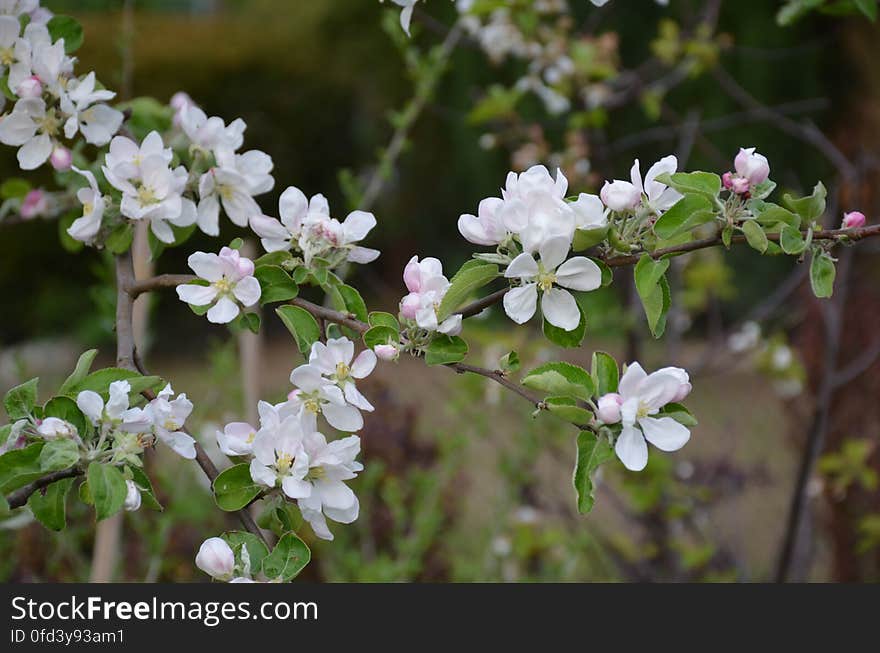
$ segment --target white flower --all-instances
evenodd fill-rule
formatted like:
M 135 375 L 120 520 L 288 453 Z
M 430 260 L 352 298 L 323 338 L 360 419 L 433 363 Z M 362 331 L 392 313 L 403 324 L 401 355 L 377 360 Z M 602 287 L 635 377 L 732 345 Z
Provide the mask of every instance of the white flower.
M 677 158 L 673 155 L 669 155 L 656 162 L 647 172 L 643 181 L 641 177 L 639 159 L 636 159 L 631 169 L 631 182 L 616 180 L 612 182 L 606 182 L 600 194 L 604 203 L 612 210 L 621 212 L 631 210 L 641 204 L 645 206 L 648 210 L 658 215 L 668 209 L 681 199 L 682 195 L 673 189 L 657 181 L 656 177 L 663 173 L 674 174 L 677 168 Z
M 106 202 L 98 187 L 96 178 L 92 172 L 73 167 L 73 170 L 87 179 L 89 186 L 77 190 L 77 198 L 83 207 L 83 215 L 75 220 L 67 230 L 68 234 L 76 240 L 83 242 L 90 242 L 94 239 L 101 227 L 103 216 L 106 206 Z
M 501 198 L 485 198 L 479 203 L 477 215 L 465 214 L 461 215 L 458 222 L 458 228 L 463 237 L 471 243 L 488 246 L 500 244 L 508 237 L 510 233 L 505 224 L 502 213 L 504 202 Z
M 44 440 L 69 439 L 80 440 L 76 426 L 65 420 L 55 417 L 46 417 L 39 422 L 36 431 Z
M 210 322 L 219 324 L 231 322 L 240 314 L 239 304 L 248 307 L 255 305 L 259 300 L 262 292 L 258 280 L 253 276 L 254 266 L 251 260 L 241 257 L 238 251 L 224 246 L 218 254 L 199 252 L 193 253 L 188 259 L 189 266 L 200 278 L 210 282 L 207 286 L 192 284 L 179 285 L 176 289 L 180 300 L 194 306 L 212 305 L 206 316 Z
M 303 219 L 302 230 L 298 243 L 307 266 L 317 257 L 329 259 L 333 265 L 338 259 L 360 264 L 366 264 L 375 260 L 381 253 L 377 250 L 356 245 L 376 226 L 376 219 L 372 213 L 359 210 L 350 212 L 343 222 L 330 217 L 311 212 Z
M 769 163 L 766 157 L 756 152 L 756 148 L 741 148 L 734 161 L 736 173 L 740 177 L 748 180 L 749 184 L 753 187 L 763 183 L 769 177 L 770 169 Z
M 254 427 L 247 423 L 243 422 L 233 422 L 226 425 L 223 431 L 217 431 L 216 436 L 218 444 L 222 452 L 229 456 L 242 456 L 251 454 L 257 431 Z
M 219 212 L 221 203 L 228 217 L 237 225 L 243 227 L 247 225 L 250 218 L 261 214 L 260 208 L 253 197 L 270 191 L 274 186 L 274 180 L 270 173 L 274 166 L 271 156 L 255 149 L 241 154 L 234 154 L 222 151 L 217 154 L 217 166 L 202 175 L 199 184 L 198 224 L 200 229 L 209 235 L 219 235 Z
M 63 38 L 53 43 L 45 24 L 31 22 L 25 29 L 22 37 L 16 41 L 9 71 L 9 87 L 17 90 L 25 79 L 36 76 L 52 95 L 59 97 L 64 94 L 65 79 L 73 72 L 73 59 L 65 54 Z
M 402 8 L 400 15 L 400 23 L 402 28 L 409 37 L 410 34 L 410 25 L 415 5 L 419 0 L 392 0 L 390 1 Z
M 126 480 L 127 492 L 124 504 L 124 509 L 127 511 L 136 511 L 141 507 L 142 499 L 140 491 L 136 484 L 131 480 Z
M 158 156 L 170 166 L 173 156 L 172 148 L 165 148 L 161 135 L 155 131 L 151 131 L 139 145 L 127 137 L 117 136 L 111 140 L 109 150 L 105 156 L 104 173 L 109 182 L 117 188 L 126 181 L 142 179 L 142 163 L 150 157 Z
M 65 138 L 72 139 L 80 130 L 88 143 L 100 146 L 106 145 L 120 128 L 124 117 L 121 112 L 102 103 L 115 97 L 115 92 L 95 89 L 96 83 L 95 73 L 91 72 L 80 80 L 75 79 L 68 82 L 66 91 L 61 97 L 60 107 L 63 112 L 69 116 L 64 126 Z
M 400 313 L 403 318 L 415 321 L 420 328 L 456 336 L 461 330 L 462 315 L 451 315 L 440 324 L 437 311 L 450 285 L 449 280 L 442 274 L 442 263 L 434 257 L 427 257 L 419 261 L 418 256 L 413 256 L 405 268 L 403 277 L 406 287 L 411 292 L 400 301 Z
M 517 234 L 526 252 L 536 252 L 545 241 L 552 238 L 565 238 L 570 245 L 575 230 L 576 218 L 574 210 L 565 200 L 568 187 L 568 181 L 559 169 L 555 180 L 545 167 L 538 165 L 530 168 L 521 174 L 509 173 L 506 186 L 502 191 L 504 206 L 501 210 L 504 223 L 508 230 Z
M 189 435 L 181 430 L 192 411 L 193 405 L 183 393 L 174 399 L 170 399 L 174 393 L 169 383 L 158 395 L 154 400 L 147 405 L 146 410 L 154 426 L 154 431 L 157 437 L 181 456 L 188 459 L 196 458 L 195 445 L 195 440 Z
M 12 112 L 0 120 L 0 142 L 13 146 L 20 146 L 17 155 L 20 167 L 24 170 L 34 170 L 47 161 L 52 152 L 56 137 L 60 131 L 62 120 L 54 108 L 47 109 L 44 100 L 39 98 L 18 99 Z
M 234 574 L 235 560 L 234 554 L 230 546 L 222 539 L 218 537 L 212 537 L 203 542 L 196 556 L 195 560 L 197 567 L 216 580 L 227 581 L 232 580 Z
M 678 368 L 666 368 L 648 375 L 638 363 L 633 363 L 626 370 L 620 381 L 618 390 L 622 401 L 620 411 L 623 428 L 615 446 L 615 452 L 625 467 L 633 471 L 640 471 L 646 466 L 648 458 L 647 441 L 663 451 L 671 452 L 682 448 L 690 438 L 690 430 L 671 417 L 652 417 L 665 405 L 676 400 L 683 392 L 683 382 L 689 384 L 686 380 L 687 374 Z
M 261 428 L 254 440 L 252 448 L 253 458 L 250 464 L 250 475 L 255 482 L 270 488 L 280 485 L 285 495 L 293 499 L 305 497 L 310 493 L 311 488 L 305 480 L 308 470 L 308 457 L 302 455 L 304 434 L 303 421 L 298 415 L 291 415 L 282 420 L 279 424 Z
M 77 396 L 76 401 L 78 407 L 94 426 L 105 425 L 112 428 L 117 428 L 130 433 L 145 433 L 150 431 L 152 427 L 151 416 L 141 408 L 129 408 L 129 394 L 131 390 L 131 384 L 125 380 L 118 380 L 109 385 L 109 399 L 106 404 L 99 393 L 88 390 L 80 392 Z
M 329 339 L 327 345 L 316 341 L 312 348 L 308 364 L 302 365 L 292 371 L 290 381 L 298 388 L 291 396 L 290 402 L 304 418 L 314 421 L 318 413 L 323 414 L 329 424 L 340 431 L 353 432 L 363 428 L 363 418 L 359 410 L 372 411 L 373 407 L 356 388 L 355 379 L 362 379 L 369 375 L 375 367 L 377 356 L 370 350 L 364 350 L 354 361 L 354 343 L 347 338 Z M 316 430 L 312 426 L 306 430 Z
M 608 393 L 598 398 L 596 417 L 601 421 L 607 424 L 611 424 L 619 422 L 621 418 L 621 412 L 622 398 L 620 394 L 616 393 Z
M 309 200 L 301 190 L 291 186 L 284 191 L 279 200 L 279 209 L 280 221 L 264 215 L 250 217 L 250 226 L 261 238 L 261 243 L 267 252 L 283 251 L 291 249 L 292 245 L 297 242 L 302 232 L 303 223 L 307 220 L 311 223 L 317 220 L 329 219 L 329 205 L 325 197 L 321 194 L 316 194 Z
M 579 324 L 581 315 L 575 299 L 565 288 L 578 291 L 590 291 L 601 287 L 601 270 L 594 262 L 585 257 L 575 257 L 565 260 L 569 250 L 569 241 L 564 238 L 551 238 L 541 245 L 539 251 L 540 258 L 537 262 L 532 254 L 525 252 L 514 259 L 505 271 L 505 277 L 520 279 L 523 285 L 512 289 L 505 294 L 503 302 L 505 313 L 519 324 L 523 324 L 533 316 L 537 309 L 538 289 L 542 291 L 541 305 L 542 313 L 549 323 L 567 331 L 574 330 Z
M 580 193 L 578 199 L 570 204 L 575 216 L 575 225 L 577 229 L 597 229 L 607 226 L 607 213 L 600 197 L 592 194 Z
M 183 98 L 178 98 L 180 126 L 193 144 L 202 149 L 213 152 L 221 157 L 231 155 L 240 149 L 244 140 L 243 135 L 246 128 L 245 122 L 240 118 L 235 120 L 227 126 L 220 117 L 208 117 L 203 110 L 194 104 L 187 95 L 185 102 Z
M 347 524 L 356 520 L 359 514 L 359 502 L 356 495 L 344 482 L 356 477 L 357 473 L 363 470 L 363 466 L 355 460 L 360 450 L 360 438 L 354 435 L 328 443 L 323 435 L 317 431 L 305 435 L 303 442 L 304 451 L 300 455 L 307 460 L 308 469 L 305 481 L 310 487 L 309 493 L 297 502 L 303 516 L 310 524 L 318 537 L 331 541 L 333 537 L 327 526 L 325 516 L 336 522 Z

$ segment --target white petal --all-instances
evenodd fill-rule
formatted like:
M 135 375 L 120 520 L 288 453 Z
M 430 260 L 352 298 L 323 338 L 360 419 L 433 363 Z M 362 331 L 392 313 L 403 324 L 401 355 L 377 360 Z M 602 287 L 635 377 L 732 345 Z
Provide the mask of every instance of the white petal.
M 534 314 L 536 310 L 538 294 L 536 284 L 532 283 L 521 287 L 511 289 L 504 296 L 503 304 L 505 312 L 511 319 L 518 324 L 522 324 L 528 321 Z
M 343 223 L 343 244 L 349 244 L 363 240 L 376 224 L 376 219 L 373 214 L 363 211 L 358 210 L 352 212 L 348 215 Z
M 182 432 L 169 432 L 161 429 L 158 434 L 162 441 L 182 457 L 188 459 L 193 459 L 196 457 L 195 446 L 195 440 L 187 434 Z
M 561 265 L 556 272 L 556 284 L 573 290 L 584 291 L 591 291 L 601 287 L 602 273 L 597 264 L 585 257 L 574 257 Z
M 639 387 L 643 380 L 647 378 L 647 374 L 638 362 L 632 362 L 627 368 L 625 372 L 622 376 L 619 383 L 619 392 L 623 398 L 625 400 L 638 395 Z
M 216 195 L 211 195 L 206 197 L 203 195 L 198 205 L 197 214 L 197 223 L 200 230 L 208 235 L 215 236 L 219 235 L 219 203 Z
M 321 500 L 324 506 L 343 510 L 352 506 L 355 502 L 355 496 L 353 491 L 343 481 L 319 481 L 315 484 L 320 491 Z
M 256 278 L 252 276 L 247 276 L 240 280 L 235 286 L 233 290 L 234 296 L 246 307 L 254 306 L 260 299 L 262 292 L 260 285 Z
M 308 212 L 309 204 L 308 200 L 303 192 L 295 187 L 288 187 L 282 194 L 279 201 L 279 210 L 281 221 L 291 232 L 298 233 L 303 219 Z
M 90 420 L 92 424 L 97 425 L 103 415 L 104 403 L 100 395 L 96 392 L 87 390 L 79 393 L 76 399 L 76 403 L 79 408 Z
M 207 318 L 211 323 L 222 324 L 228 323 L 235 319 L 239 314 L 240 310 L 237 304 L 228 297 L 223 297 L 207 312 Z
M 689 441 L 690 435 L 689 429 L 670 417 L 655 418 L 649 417 L 639 419 L 645 438 L 660 450 L 669 452 L 676 451 L 681 448 Z
M 374 408 L 370 402 L 361 394 L 354 383 L 349 381 L 345 384 L 344 391 L 345 398 L 348 403 L 364 411 L 372 412 Z
M 350 372 L 352 377 L 359 379 L 365 378 L 372 372 L 376 365 L 377 359 L 375 353 L 371 350 L 365 348 L 355 359 L 351 366 Z
M 200 252 L 195 252 L 189 256 L 188 263 L 191 269 L 200 277 L 208 281 L 213 282 L 220 280 L 223 276 L 223 272 L 220 260 L 216 254 Z
M 380 255 L 380 251 L 375 249 L 356 246 L 349 249 L 347 260 L 354 263 L 361 264 L 367 264 L 377 259 Z
M 581 315 L 576 300 L 568 291 L 558 288 L 553 288 L 544 292 L 541 301 L 542 313 L 549 323 L 568 332 L 574 330 L 580 324 Z
M 322 411 L 328 423 L 334 428 L 340 431 L 347 432 L 354 432 L 363 428 L 363 419 L 361 413 L 354 407 L 346 405 L 323 404 Z
M 213 286 L 203 286 L 192 284 L 185 284 L 176 287 L 177 294 L 182 301 L 188 304 L 196 306 L 204 306 L 213 302 L 217 295 L 217 289 Z
M 269 467 L 263 464 L 255 458 L 250 462 L 250 473 L 253 480 L 257 483 L 271 488 L 275 486 L 276 482 L 276 472 Z
M 570 239 L 563 237 L 551 237 L 539 245 L 539 253 L 541 262 L 546 270 L 555 270 L 565 259 L 569 251 L 571 243 Z
M 51 154 L 53 147 L 51 139 L 47 134 L 41 134 L 36 136 L 23 145 L 19 150 L 17 156 L 20 166 L 24 170 L 34 170 L 46 162 Z
M 285 495 L 292 499 L 302 499 L 311 495 L 312 487 L 310 483 L 304 480 L 298 479 L 292 476 L 287 476 L 282 479 L 282 489 Z
M 634 471 L 640 471 L 644 469 L 647 464 L 648 456 L 647 444 L 643 435 L 638 429 L 632 426 L 624 427 L 615 445 L 615 453 L 627 469 Z
M 528 253 L 522 253 L 515 258 L 510 264 L 505 271 L 504 276 L 508 278 L 517 278 L 530 279 L 535 277 L 538 273 L 539 269 L 537 263 L 532 255 Z

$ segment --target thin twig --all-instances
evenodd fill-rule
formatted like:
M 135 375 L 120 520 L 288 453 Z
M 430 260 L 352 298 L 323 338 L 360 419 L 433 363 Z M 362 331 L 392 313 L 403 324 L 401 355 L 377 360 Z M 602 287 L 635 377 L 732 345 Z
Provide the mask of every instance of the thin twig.
M 30 496 L 35 492 L 57 481 L 67 478 L 72 478 L 82 475 L 83 471 L 77 468 L 72 468 L 51 473 L 26 485 L 19 488 L 10 494 L 6 499 L 10 509 L 20 508 L 26 504 Z

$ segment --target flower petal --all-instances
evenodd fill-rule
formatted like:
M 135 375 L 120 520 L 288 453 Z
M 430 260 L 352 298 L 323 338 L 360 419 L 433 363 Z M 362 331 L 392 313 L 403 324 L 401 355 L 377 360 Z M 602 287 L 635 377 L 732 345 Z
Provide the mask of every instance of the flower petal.
M 648 456 L 647 444 L 641 431 L 632 426 L 626 426 L 623 429 L 615 445 L 615 453 L 627 469 L 634 471 L 640 471 L 644 469 L 647 464 Z
M 556 236 L 547 239 L 538 246 L 541 262 L 546 270 L 554 270 L 562 264 L 566 257 L 569 251 L 571 243 L 571 239 L 561 236 Z
M 597 264 L 585 257 L 573 257 L 561 265 L 556 272 L 556 283 L 560 286 L 579 291 L 591 291 L 601 287 L 602 273 Z
M 228 297 L 220 297 L 218 302 L 208 311 L 207 318 L 211 323 L 222 324 L 228 323 L 235 319 L 239 314 L 240 310 L 238 305 Z
M 195 252 L 188 257 L 188 266 L 201 278 L 211 282 L 217 281 L 221 279 L 223 275 L 223 271 L 220 259 L 216 254 L 200 252 Z
M 350 372 L 352 377 L 361 379 L 371 374 L 376 365 L 377 359 L 375 354 L 372 350 L 366 349 L 356 357 L 351 366 Z
M 177 294 L 182 301 L 193 306 L 204 306 L 213 302 L 217 295 L 217 289 L 213 286 L 204 286 L 193 284 L 184 284 L 176 287 Z
M 243 277 L 233 288 L 233 295 L 246 307 L 250 307 L 256 304 L 260 299 L 262 292 L 261 286 L 255 277 L 251 276 Z
M 649 416 L 639 419 L 639 423 L 642 428 L 645 438 L 660 450 L 668 452 L 676 451 L 682 448 L 690 439 L 690 433 L 689 429 L 670 417 L 653 418 Z
M 334 428 L 340 431 L 347 432 L 354 432 L 363 428 L 363 417 L 358 409 L 348 405 L 337 405 L 328 403 L 322 406 L 322 411 L 328 423 Z
M 522 253 L 515 258 L 510 264 L 505 271 L 504 276 L 508 278 L 515 278 L 530 279 L 535 277 L 539 271 L 538 265 L 533 256 L 528 253 Z
M 518 324 L 522 324 L 528 321 L 535 314 L 538 296 L 537 286 L 534 282 L 521 287 L 513 288 L 507 292 L 504 296 L 503 304 L 505 312 L 512 320 Z
M 543 294 L 541 301 L 542 313 L 549 323 L 566 331 L 571 331 L 577 328 L 580 322 L 581 314 L 575 299 L 568 291 L 558 288 L 552 288 Z
M 637 395 L 642 381 L 647 378 L 647 374 L 638 362 L 633 362 L 627 368 L 620 380 L 618 393 L 626 400 Z

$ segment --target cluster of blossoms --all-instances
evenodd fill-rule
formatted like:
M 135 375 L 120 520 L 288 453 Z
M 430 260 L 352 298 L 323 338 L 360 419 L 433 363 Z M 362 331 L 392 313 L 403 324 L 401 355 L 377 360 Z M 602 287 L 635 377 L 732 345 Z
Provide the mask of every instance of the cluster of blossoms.
M 400 317 L 406 323 L 413 324 L 429 333 L 439 332 L 448 335 L 459 335 L 462 327 L 462 316 L 457 314 L 440 321 L 438 310 L 443 299 L 451 284 L 443 274 L 442 264 L 437 258 L 427 257 L 419 261 L 418 256 L 413 256 L 404 269 L 403 278 L 406 287 L 409 292 L 401 301 L 399 307 Z
M 258 303 L 261 295 L 261 287 L 254 275 L 254 263 L 249 259 L 242 257 L 238 251 L 224 246 L 218 254 L 199 252 L 194 253 L 188 257 L 188 265 L 207 286 L 198 283 L 177 285 L 176 291 L 181 300 L 195 307 L 211 306 L 207 311 L 207 319 L 213 323 L 228 323 L 237 318 L 241 310 L 239 306 L 250 307 Z
M 16 99 L 12 110 L 0 119 L 0 143 L 18 147 L 18 161 L 23 170 L 34 170 L 48 161 L 58 170 L 70 169 L 72 158 L 70 150 L 62 144 L 62 139 L 70 140 L 81 134 L 87 143 L 99 146 L 106 145 L 121 126 L 123 113 L 104 104 L 116 94 L 99 87 L 93 71 L 79 78 L 73 74 L 75 59 L 66 54 L 64 38 L 53 41 L 47 23 L 52 16 L 35 2 L 13 2 L 0 17 L 0 70 L 6 77 L 10 92 Z
M 363 429 L 362 411 L 372 411 L 373 407 L 357 388 L 356 381 L 367 377 L 376 366 L 377 356 L 368 348 L 355 357 L 353 341 L 344 337 L 313 343 L 308 362 L 294 369 L 290 378 L 295 387 L 285 402 L 275 405 L 264 402 L 259 403 L 260 427 L 256 428 L 244 422 L 231 423 L 216 434 L 220 449 L 229 456 L 250 458 L 250 475 L 254 482 L 271 490 L 278 488 L 287 499 L 294 500 L 318 537 L 333 540 L 326 519 L 346 524 L 358 519 L 359 500 L 345 482 L 354 478 L 364 467 L 355 459 L 360 451 L 360 438 L 353 434 L 330 442 L 319 430 L 317 418 L 320 414 L 330 427 L 347 434 Z
M 735 172 L 726 172 L 722 177 L 723 184 L 726 189 L 738 195 L 748 198 L 755 188 L 769 179 L 770 169 L 769 163 L 766 157 L 756 152 L 756 148 L 741 148 L 734 161 Z
M 261 242 L 266 252 L 293 251 L 301 253 L 304 265 L 310 268 L 315 260 L 319 259 L 332 269 L 346 262 L 365 264 L 373 261 L 380 255 L 379 251 L 357 245 L 376 225 L 374 214 L 359 210 L 351 211 L 343 222 L 331 217 L 328 200 L 321 194 L 316 194 L 310 199 L 297 187 L 288 187 L 280 197 L 279 210 L 280 220 L 257 213 L 250 218 L 251 227 L 261 238 Z

